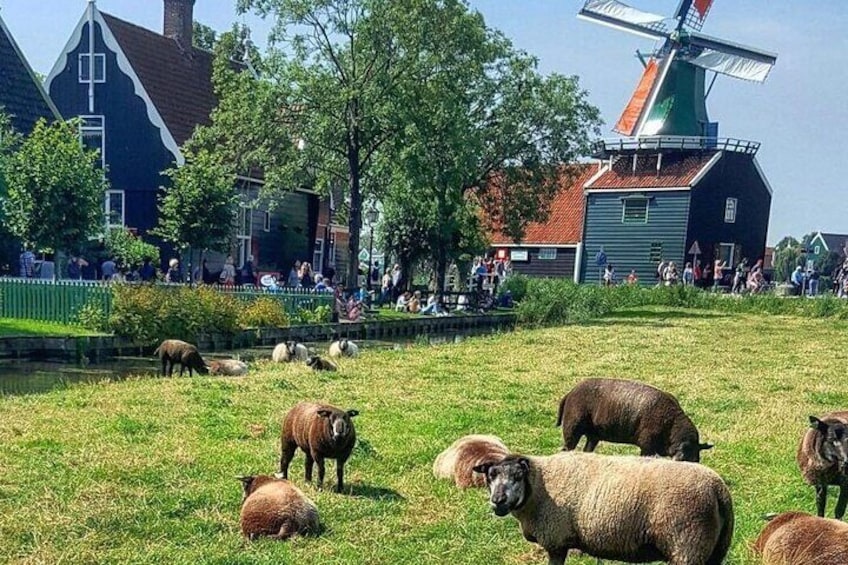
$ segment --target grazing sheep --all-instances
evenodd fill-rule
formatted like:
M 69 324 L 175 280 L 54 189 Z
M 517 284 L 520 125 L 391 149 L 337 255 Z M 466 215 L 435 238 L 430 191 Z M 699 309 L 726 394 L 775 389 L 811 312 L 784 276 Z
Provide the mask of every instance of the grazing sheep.
M 313 461 L 318 467 L 318 487 L 322 488 L 325 475 L 325 459 L 335 459 L 338 483 L 336 491 L 341 492 L 343 488 L 344 465 L 352 452 L 356 439 L 356 433 L 351 419 L 359 414 L 357 410 L 344 411 L 331 405 L 305 402 L 300 402 L 291 409 L 284 418 L 282 428 L 280 472 L 284 478 L 288 478 L 288 468 L 297 448 L 301 448 L 306 455 L 305 468 L 305 480 L 311 483 L 312 477 Z
M 311 355 L 306 362 L 306 365 L 310 367 L 316 371 L 331 371 L 329 372 L 337 371 L 337 368 L 335 364 L 329 361 L 324 359 L 317 355 Z
M 547 457 L 524 457 L 516 455 L 477 466 L 474 470 L 485 474 L 492 508 L 497 516 L 504 516 L 510 512 L 518 519 L 524 537 L 547 550 L 550 565 L 563 565 L 571 548 L 599 558 L 631 562 L 665 561 L 673 565 L 720 565 L 730 546 L 733 530 L 732 500 L 726 485 L 716 473 L 701 465 L 658 458 L 601 456 L 595 454 L 570 452 Z
M 329 355 L 331 358 L 352 357 L 357 357 L 359 353 L 359 347 L 353 342 L 346 339 L 342 339 L 337 341 L 332 342 L 329 348 Z
M 700 462 L 700 451 L 710 449 L 712 445 L 699 443 L 699 431 L 681 408 L 675 397 L 654 387 L 632 381 L 612 379 L 588 379 L 581 382 L 561 399 L 556 425 L 562 427 L 564 450 L 574 450 L 583 434 L 587 439 L 583 450 L 592 453 L 600 440 L 618 443 L 634 444 L 640 448 L 642 456 L 670 456 L 676 460 Z
M 318 512 L 314 503 L 289 481 L 261 475 L 255 476 L 239 477 L 243 484 L 244 493 L 240 519 L 241 530 L 244 536 L 252 540 L 263 535 L 282 540 L 287 539 L 298 534 L 303 535 L 320 532 L 320 526 Z
M 820 418 L 809 416 L 810 427 L 803 436 L 796 455 L 796 460 L 805 481 L 809 484 L 815 486 L 817 511 L 818 517 L 824 517 L 825 511 L 828 485 L 836 485 L 840 487 L 840 493 L 836 505 L 834 515 L 836 519 L 843 519 L 848 501 L 848 411 L 828 413 Z
M 154 352 L 154 356 L 158 356 L 162 364 L 161 374 L 165 377 L 167 365 L 167 375 L 172 376 L 174 364 L 180 364 L 180 376 L 184 375 L 184 370 L 188 368 L 190 376 L 193 376 L 193 370 L 197 371 L 201 374 L 207 374 L 208 370 L 207 366 L 195 346 L 180 340 L 164 340 Z
M 241 376 L 246 374 L 248 367 L 246 363 L 242 361 L 233 359 L 227 359 L 223 360 L 214 360 L 209 363 L 209 373 L 213 375 L 234 376 Z
M 276 345 L 272 353 L 272 362 L 281 363 L 296 361 L 301 361 L 305 362 L 309 356 L 308 348 L 305 345 L 292 341 L 281 343 Z
M 433 473 L 437 478 L 454 479 L 456 486 L 460 488 L 485 487 L 485 477 L 473 471 L 474 467 L 484 462 L 503 459 L 510 453 L 500 438 L 490 435 L 469 435 L 456 440 L 453 444 L 438 455 L 433 466 Z
M 848 524 L 837 520 L 821 518 L 798 512 L 787 512 L 779 515 L 767 524 L 754 544 L 754 551 L 762 557 L 764 565 L 848 565 Z

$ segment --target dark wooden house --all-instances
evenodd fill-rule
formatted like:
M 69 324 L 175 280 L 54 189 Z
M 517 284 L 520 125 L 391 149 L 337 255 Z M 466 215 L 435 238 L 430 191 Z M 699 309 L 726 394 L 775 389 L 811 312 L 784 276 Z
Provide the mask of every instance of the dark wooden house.
M 193 0 L 164 0 L 164 32 L 160 34 L 102 12 L 91 2 L 87 8 L 46 80 L 48 92 L 63 115 L 81 117 L 81 136 L 86 144 L 100 150 L 111 188 L 105 197 L 104 228 L 126 227 L 144 236 L 158 223 L 157 196 L 168 181 L 161 171 L 185 163 L 181 148 L 198 125 L 209 124 L 211 112 L 217 103 L 211 80 L 213 54 L 192 46 Z M 255 203 L 262 180 L 247 174 L 238 180 L 243 202 L 230 248 L 215 256 L 211 268 L 227 254 L 232 254 L 238 267 L 251 254 L 258 270 L 283 271 L 296 259 L 312 259 L 316 236 L 319 204 L 318 196 L 308 191 L 292 191 L 273 207 L 273 212 Z

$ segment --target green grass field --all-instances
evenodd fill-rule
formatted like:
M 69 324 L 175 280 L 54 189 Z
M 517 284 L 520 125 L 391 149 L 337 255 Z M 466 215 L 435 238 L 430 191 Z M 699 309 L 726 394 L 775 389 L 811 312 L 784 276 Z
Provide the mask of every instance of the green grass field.
M 82 385 L 45 394 L 0 398 L 0 563 L 165 563 L 169 564 L 390 563 L 545 563 L 545 552 L 524 540 L 514 519 L 493 516 L 483 490 L 458 491 L 450 482 L 435 480 L 430 472 L 434 457 L 455 439 L 470 432 L 498 434 L 516 452 L 545 455 L 561 448 L 560 429 L 553 427 L 558 400 L 577 380 L 594 375 L 640 379 L 674 393 L 714 448 L 702 460 L 725 478 L 733 493 L 737 524 L 730 564 L 756 563 L 747 548 L 762 527 L 761 514 L 792 509 L 814 511 L 813 489 L 802 483 L 793 458 L 808 415 L 848 407 L 848 391 L 844 386 L 846 322 L 713 314 L 690 311 L 645 309 L 582 325 L 469 339 L 458 345 L 368 351 L 335 374 L 316 374 L 299 365 L 256 365 L 247 378 L 144 378 L 98 385 Z M 303 455 L 299 453 L 292 465 L 292 478 L 317 504 L 327 531 L 321 536 L 287 542 L 244 542 L 237 527 L 242 492 L 236 474 L 275 472 L 278 464 L 280 419 L 288 407 L 302 399 L 318 399 L 362 411 L 355 421 L 360 441 L 347 467 L 348 493 L 320 492 L 303 483 Z M 601 453 L 636 453 L 635 448 L 601 444 Z M 334 463 L 328 463 L 328 475 L 335 480 Z M 595 564 L 585 557 L 568 563 Z
M 77 326 L 68 326 L 56 323 L 52 323 L 29 320 L 4 318 L 0 318 L 0 337 L 17 336 L 88 336 L 97 335 L 97 333 Z

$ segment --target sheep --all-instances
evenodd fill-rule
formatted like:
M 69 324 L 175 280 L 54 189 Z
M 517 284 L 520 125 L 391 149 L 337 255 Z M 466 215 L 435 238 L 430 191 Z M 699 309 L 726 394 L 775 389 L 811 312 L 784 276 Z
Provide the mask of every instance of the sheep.
M 350 357 L 357 357 L 359 353 L 359 347 L 353 342 L 347 339 L 343 339 L 332 342 L 329 348 L 329 357 L 333 358 Z
M 763 565 L 848 565 L 848 524 L 837 520 L 821 518 L 798 512 L 785 512 L 772 519 L 764 528 L 754 545 L 754 551 L 762 556 Z
M 199 374 L 207 374 L 208 370 L 207 366 L 195 346 L 180 340 L 164 340 L 154 351 L 154 356 L 158 356 L 162 364 L 161 375 L 165 377 L 167 365 L 167 375 L 172 376 L 174 364 L 180 364 L 181 367 L 179 375 L 182 376 L 186 368 L 188 368 L 190 377 L 195 369 Z
M 700 462 L 700 451 L 713 448 L 711 444 L 699 443 L 699 432 L 689 417 L 683 412 L 675 396 L 648 385 L 632 381 L 612 379 L 588 379 L 581 382 L 562 398 L 559 407 L 556 425 L 562 427 L 564 450 L 574 450 L 583 434 L 587 439 L 583 450 L 592 453 L 600 440 L 638 445 L 642 456 L 671 456 L 674 460 Z
M 318 534 L 321 528 L 318 511 L 314 503 L 289 481 L 265 475 L 238 477 L 242 481 L 244 493 L 240 517 L 240 524 L 243 535 L 251 540 L 265 535 L 282 541 L 297 535 Z
M 316 371 L 328 371 L 330 372 L 337 371 L 336 365 L 330 361 L 324 359 L 317 355 L 312 355 L 306 360 L 306 365 L 310 367 Z
M 309 354 L 308 348 L 304 345 L 293 341 L 282 343 L 276 345 L 272 353 L 272 362 L 281 363 L 295 361 L 307 361 Z
M 335 459 L 338 481 L 336 491 L 341 493 L 343 489 L 344 466 L 354 447 L 356 440 L 356 432 L 351 419 L 360 413 L 356 410 L 342 410 L 331 405 L 306 402 L 300 402 L 289 411 L 284 418 L 282 427 L 280 471 L 283 478 L 288 478 L 288 468 L 298 446 L 305 454 L 305 480 L 310 483 L 312 479 L 313 461 L 318 467 L 318 489 L 322 488 L 325 475 L 325 459 Z
M 802 438 L 797 451 L 796 459 L 803 478 L 807 484 L 815 486 L 816 494 L 817 515 L 822 518 L 825 514 L 828 485 L 836 485 L 840 487 L 840 493 L 836 505 L 834 515 L 836 519 L 843 519 L 848 501 L 848 410 L 826 414 L 820 418 L 809 416 L 810 427 Z
M 248 367 L 246 363 L 242 361 L 233 359 L 225 359 L 223 360 L 214 360 L 210 362 L 208 366 L 210 374 L 214 375 L 233 376 L 241 376 L 246 374 Z
M 484 462 L 504 458 L 510 453 L 500 438 L 490 435 L 468 435 L 456 440 L 453 444 L 438 455 L 433 466 L 433 473 L 436 478 L 454 479 L 456 486 L 460 488 L 479 487 L 485 487 L 485 477 L 473 471 L 473 467 Z
M 485 475 L 493 511 L 498 517 L 511 513 L 518 519 L 524 537 L 547 551 L 550 565 L 563 565 L 571 548 L 599 558 L 631 562 L 665 561 L 673 565 L 720 565 L 730 547 L 734 520 L 730 493 L 722 479 L 713 471 L 701 465 L 653 457 L 605 456 L 590 453 L 568 452 L 546 457 L 526 457 L 515 455 L 476 466 L 474 470 Z

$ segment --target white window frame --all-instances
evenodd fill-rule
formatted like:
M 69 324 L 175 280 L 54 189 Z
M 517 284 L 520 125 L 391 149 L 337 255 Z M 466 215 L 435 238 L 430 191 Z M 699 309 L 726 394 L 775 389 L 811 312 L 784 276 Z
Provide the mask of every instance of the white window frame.
M 317 238 L 315 242 L 313 254 L 313 270 L 317 273 L 322 273 L 324 270 L 324 238 Z
M 105 115 L 80 115 L 79 138 L 81 144 L 86 147 L 83 142 L 86 133 L 91 134 L 100 134 L 100 154 L 99 159 L 101 169 L 105 170 L 106 164 L 106 146 Z M 99 121 L 99 125 L 95 124 Z
M 540 260 L 557 260 L 557 248 L 539 248 L 538 259 Z
M 252 226 L 253 216 L 253 208 L 243 204 L 239 204 L 239 212 L 237 232 L 238 254 L 238 267 L 244 264 L 251 253 L 253 225 Z
M 735 223 L 737 214 L 738 206 L 738 198 L 728 197 L 725 204 L 724 221 L 726 223 Z
M 728 269 L 733 268 L 734 266 L 734 260 L 736 244 L 732 243 L 725 243 L 721 242 L 723 243 L 719 243 L 719 258 L 726 264 Z M 725 247 L 730 249 L 729 257 L 726 257 L 724 251 Z
M 528 250 L 524 249 L 514 249 L 510 251 L 510 262 L 524 262 L 529 261 L 529 254 Z
M 125 220 L 126 208 L 126 204 L 125 191 L 121 190 L 107 190 L 106 192 L 104 209 L 105 215 L 105 222 L 107 231 L 114 228 L 123 228 L 126 224 Z M 120 195 L 121 204 L 121 213 L 120 224 L 111 223 L 112 216 L 111 211 L 111 200 L 115 195 Z
M 650 199 L 645 197 L 631 197 L 622 199 L 622 218 L 621 222 L 624 224 L 637 224 L 639 225 L 648 223 L 650 203 Z M 629 202 L 633 203 L 637 202 L 644 203 L 645 213 L 644 221 L 640 220 L 626 220 L 626 207 Z
M 818 255 L 819 253 L 820 255 L 820 245 L 816 245 L 814 248 L 814 254 Z
M 105 53 L 95 53 L 93 69 L 95 78 L 93 82 L 96 84 L 101 84 L 106 82 L 106 62 Z M 88 58 L 90 54 L 88 53 L 80 53 L 78 56 L 78 82 L 82 84 L 87 84 L 91 81 L 83 76 L 83 69 L 88 73 L 89 67 Z M 96 78 L 98 66 L 99 63 L 102 63 L 102 76 L 100 80 Z
M 263 231 L 266 232 L 270 232 L 271 230 L 271 214 L 268 210 L 264 212 L 263 221 Z

